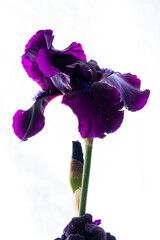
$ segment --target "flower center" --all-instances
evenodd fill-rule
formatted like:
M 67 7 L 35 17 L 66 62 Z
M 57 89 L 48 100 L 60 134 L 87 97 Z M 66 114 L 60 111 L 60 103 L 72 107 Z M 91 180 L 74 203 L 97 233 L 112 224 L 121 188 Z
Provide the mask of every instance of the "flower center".
M 90 91 L 90 84 L 88 82 L 82 81 L 80 85 L 80 89 L 84 92 L 89 93 Z
M 51 54 L 51 64 L 62 72 L 70 76 L 71 82 L 71 86 L 74 88 L 79 88 L 83 90 L 85 92 L 89 92 L 89 84 L 90 84 L 97 81 L 101 78 L 102 74 L 100 69 L 96 62 L 92 60 L 88 62 L 80 59 L 70 54 L 58 54 L 54 53 L 56 54 Z

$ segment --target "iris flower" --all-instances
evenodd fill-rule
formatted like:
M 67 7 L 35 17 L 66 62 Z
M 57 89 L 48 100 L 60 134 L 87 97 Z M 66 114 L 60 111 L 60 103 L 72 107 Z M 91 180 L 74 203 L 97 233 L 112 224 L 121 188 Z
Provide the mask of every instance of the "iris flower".
M 64 228 L 63 233 L 61 237 L 54 240 L 116 240 L 116 238 L 109 233 L 105 233 L 105 232 L 102 228 L 98 226 L 101 222 L 101 220 L 92 221 L 92 215 L 88 214 L 86 214 L 81 217 L 76 217 L 72 218 L 72 219 L 68 225 Z
M 24 141 L 38 133 L 43 129 L 45 122 L 44 111 L 48 103 L 56 97 L 63 96 L 62 103 L 70 107 L 75 115 L 77 116 L 79 124 L 79 131 L 83 139 L 84 138 L 92 138 L 96 137 L 103 138 L 107 134 L 115 132 L 120 127 L 124 117 L 124 107 L 131 111 L 136 111 L 142 109 L 147 102 L 150 92 L 149 90 L 141 91 L 140 88 L 141 81 L 137 76 L 129 73 L 123 74 L 107 69 L 101 69 L 94 60 L 87 61 L 86 56 L 82 48 L 81 44 L 74 42 L 62 51 L 55 49 L 52 44 L 54 37 L 51 30 L 40 30 L 30 39 L 25 48 L 25 52 L 22 57 L 22 64 L 27 73 L 34 81 L 38 83 L 42 90 L 36 97 L 35 101 L 32 107 L 26 111 L 22 110 L 18 110 L 13 117 L 13 128 L 15 133 L 20 139 Z

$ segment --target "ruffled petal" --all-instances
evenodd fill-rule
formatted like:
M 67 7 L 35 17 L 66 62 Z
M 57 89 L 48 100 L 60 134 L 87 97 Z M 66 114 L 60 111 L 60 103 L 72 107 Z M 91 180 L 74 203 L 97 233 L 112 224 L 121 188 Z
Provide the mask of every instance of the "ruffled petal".
M 25 54 L 28 50 L 30 51 L 35 52 L 39 53 L 38 52 L 41 48 L 45 48 L 49 49 L 51 47 L 53 39 L 54 39 L 53 31 L 49 29 L 47 30 L 40 30 L 34 35 L 33 35 L 26 45 L 25 48 Z
M 86 54 L 85 56 L 84 51 L 81 44 L 79 43 L 74 42 L 72 43 L 65 49 L 61 51 L 58 50 L 53 48 L 54 51 L 59 54 L 69 54 L 74 56 L 82 60 L 85 60 L 86 62 Z
M 84 138 L 96 137 L 103 138 L 105 135 L 105 133 L 111 133 L 117 130 L 120 126 L 123 120 L 123 115 L 125 114 L 121 110 L 124 104 L 120 100 L 120 95 L 119 90 L 104 83 L 99 83 L 97 82 L 90 85 L 90 91 L 86 92 L 79 90 L 75 90 L 67 94 L 63 97 L 62 102 L 71 108 L 78 118 L 79 124 L 79 131 L 83 139 Z
M 150 92 L 148 89 L 143 91 L 140 90 L 140 84 L 141 82 L 139 78 L 138 79 L 136 75 L 133 75 L 129 73 L 125 74 L 121 74 L 121 73 L 116 72 L 108 76 L 104 73 L 102 77 L 102 78 L 101 82 L 106 83 L 119 89 L 121 98 L 123 101 L 126 108 L 131 111 L 136 111 L 142 109 L 146 104 L 150 94 Z
M 55 91 L 53 94 L 45 93 L 41 96 L 38 97 L 38 98 L 32 106 L 31 108 L 25 111 L 23 110 L 18 110 L 15 114 L 13 118 L 13 125 L 14 132 L 17 136 L 17 137 L 23 141 L 25 141 L 29 138 L 35 135 L 43 129 L 45 122 L 44 112 L 45 108 L 49 102 L 50 101 L 57 96 L 60 95 L 59 93 Z
M 99 67 L 96 62 L 92 60 L 88 62 L 80 60 L 79 61 L 75 61 L 74 63 L 66 65 L 65 69 L 65 73 L 67 73 L 71 76 L 72 80 L 72 84 L 74 85 L 78 85 L 78 82 L 81 83 L 85 81 L 85 82 L 92 83 L 96 81 L 99 81 L 102 75 L 101 71 Z
M 38 53 L 36 61 L 38 65 L 38 67 L 42 73 L 48 77 L 50 77 L 60 72 L 58 69 L 51 65 L 51 55 L 46 49 L 42 48 Z
M 72 89 L 70 85 L 70 78 L 67 74 L 63 73 L 58 69 L 52 66 L 51 63 L 51 56 L 49 52 L 45 49 L 44 48 L 40 50 L 37 56 L 37 62 L 38 66 L 42 73 L 48 77 L 50 77 L 50 79 L 55 87 L 63 93 L 66 93 L 67 91 Z
M 40 70 L 36 62 L 38 53 L 41 48 L 50 49 L 54 36 L 52 36 L 52 31 L 50 30 L 40 30 L 30 39 L 25 48 L 25 52 L 22 57 L 22 64 L 28 75 L 30 77 L 40 85 L 43 90 L 47 90 L 53 85 L 49 77 L 48 79 L 46 74 L 45 76 Z
M 25 52 L 22 57 L 22 64 L 28 75 L 41 86 L 42 89 L 46 91 L 52 87 L 54 80 L 49 78 L 54 76 L 59 73 L 63 73 L 66 65 L 71 64 L 80 60 L 86 60 L 86 57 L 82 48 L 81 44 L 74 42 L 62 51 L 56 50 L 52 45 L 54 37 L 51 30 L 39 30 L 28 42 L 25 48 Z M 61 81 L 60 86 L 64 79 L 68 82 L 68 75 L 62 76 Z M 61 92 L 64 86 L 63 86 L 58 88 Z M 67 86 L 65 86 L 65 89 L 68 89 L 68 84 L 67 82 Z M 58 77 L 59 78 L 59 74 Z
M 34 81 L 38 83 L 42 89 L 46 91 L 46 90 L 50 89 L 53 85 L 53 84 L 50 78 L 42 74 L 42 73 L 39 69 L 37 65 L 37 63 L 30 61 L 28 58 L 22 57 L 22 62 L 23 66 L 27 73 L 29 77 L 31 77 Z
M 27 73 L 29 77 L 33 78 L 34 80 L 39 79 L 43 78 L 42 77 L 42 74 L 38 68 L 37 64 L 25 57 L 22 57 L 22 64 Z

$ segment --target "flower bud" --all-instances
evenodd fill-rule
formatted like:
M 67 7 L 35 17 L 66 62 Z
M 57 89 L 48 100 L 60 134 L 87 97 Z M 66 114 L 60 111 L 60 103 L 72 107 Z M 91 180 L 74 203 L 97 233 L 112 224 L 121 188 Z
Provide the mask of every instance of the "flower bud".
M 84 162 L 83 158 L 83 154 L 81 145 L 79 141 L 73 141 L 72 144 L 72 157 L 70 167 L 70 183 L 73 193 L 73 202 L 75 211 L 75 215 L 78 216 L 79 214 L 79 208 L 81 193 L 81 184 L 82 180 L 83 166 L 83 162 Z
M 73 141 L 72 144 L 72 158 L 70 166 L 70 182 L 73 193 L 78 189 L 81 187 L 82 178 L 83 168 L 83 162 L 84 162 L 83 158 L 83 154 L 81 145 L 79 141 Z

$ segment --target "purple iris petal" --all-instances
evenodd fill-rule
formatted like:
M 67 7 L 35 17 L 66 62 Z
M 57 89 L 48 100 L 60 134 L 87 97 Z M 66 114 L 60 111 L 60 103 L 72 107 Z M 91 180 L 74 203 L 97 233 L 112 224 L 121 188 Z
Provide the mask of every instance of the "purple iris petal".
M 38 67 L 42 73 L 48 77 L 50 77 L 60 72 L 61 71 L 51 65 L 51 55 L 45 48 L 41 48 L 43 49 L 39 50 L 36 61 L 37 61 Z
M 146 104 L 149 97 L 150 92 L 148 89 L 143 91 L 140 90 L 140 84 L 141 82 L 139 78 L 138 79 L 136 75 L 133 75 L 129 73 L 125 74 L 121 74 L 121 73 L 116 72 L 106 77 L 105 72 L 102 78 L 102 83 L 106 83 L 119 89 L 120 93 L 120 95 L 124 103 L 124 105 L 128 110 L 132 111 L 136 111 L 142 109 L 145 105 Z
M 101 223 L 101 219 L 97 219 L 99 220 L 95 220 L 94 222 L 96 225 L 100 225 Z
M 67 74 L 63 73 L 58 69 L 52 66 L 51 63 L 51 54 L 44 48 L 40 50 L 37 56 L 37 63 L 39 68 L 43 74 L 50 78 L 54 86 L 63 93 L 64 93 L 68 90 L 66 89 L 70 90 L 72 89 L 70 85 L 70 78 Z M 68 56 L 68 60 L 70 59 Z M 62 62 L 61 65 L 63 65 Z
M 55 91 L 54 94 L 50 95 L 49 94 L 45 94 L 41 97 L 38 98 L 31 108 L 25 111 L 23 110 L 18 110 L 15 114 L 13 118 L 13 127 L 14 131 L 18 138 L 19 138 L 23 141 L 25 141 L 29 138 L 35 135 L 43 129 L 45 122 L 44 112 L 45 108 L 50 100 L 61 94 Z
M 85 60 L 86 62 L 86 55 L 84 54 L 84 50 L 82 49 L 82 45 L 79 43 L 74 42 L 72 43 L 65 49 L 61 51 L 57 50 L 53 48 L 54 51 L 59 54 L 69 54 L 74 56 L 82 60 Z
M 71 108 L 78 118 L 79 124 L 79 132 L 83 138 L 97 137 L 102 138 L 105 136 L 105 133 L 110 133 L 116 131 L 120 126 L 123 120 L 123 115 L 125 114 L 121 110 L 124 104 L 120 100 L 120 95 L 119 91 L 115 88 L 103 83 L 95 83 L 91 84 L 89 90 L 91 91 L 86 92 L 79 90 L 75 90 L 67 94 L 63 97 L 62 102 Z
M 36 63 L 33 62 L 26 58 L 22 57 L 22 62 L 23 66 L 27 73 L 29 77 L 30 77 L 40 85 L 43 90 L 47 90 L 51 88 L 53 85 L 52 81 L 46 76 L 41 73 Z
M 25 48 L 25 52 L 22 58 L 22 63 L 24 68 L 30 77 L 40 85 L 43 90 L 49 90 L 49 88 L 53 86 L 55 80 L 55 85 L 61 92 L 65 93 L 66 89 L 71 90 L 68 80 L 70 76 L 64 75 L 63 71 L 66 65 L 71 64 L 79 60 L 86 60 L 86 57 L 82 48 L 81 44 L 74 42 L 65 49 L 61 51 L 57 50 L 52 46 L 52 42 L 54 37 L 51 30 L 40 30 L 30 39 Z M 56 78 L 50 79 L 52 77 L 56 75 L 57 73 L 62 74 L 62 79 L 59 74 Z M 57 81 L 58 78 L 58 83 Z
M 27 52 L 27 50 L 37 51 L 38 52 L 40 48 L 45 48 L 45 47 L 49 49 L 51 46 L 52 42 L 54 38 L 54 35 L 52 35 L 53 31 L 49 29 L 47 30 L 40 30 L 34 35 L 33 35 L 26 45 L 25 48 L 25 52 Z
M 74 62 L 74 63 L 66 65 L 65 69 L 65 73 L 67 73 L 71 76 L 73 84 L 78 85 L 83 82 L 85 81 L 89 83 L 91 83 L 100 80 L 100 79 L 102 75 L 101 71 L 99 67 L 96 62 L 92 60 L 88 62 L 80 60 L 78 62 L 78 60 Z
M 55 75 L 56 76 L 51 77 L 51 80 L 56 88 L 64 94 L 67 92 L 69 91 L 67 90 L 72 90 L 72 88 L 70 84 L 70 79 L 69 75 L 68 75 L 64 73 L 59 73 Z
M 44 48 L 46 49 L 50 49 L 54 36 L 52 36 L 52 31 L 50 30 L 40 30 L 30 39 L 26 46 L 24 55 L 22 57 L 22 64 L 28 75 L 41 86 L 43 90 L 47 90 L 53 85 L 50 79 L 41 72 L 37 64 L 37 56 L 40 49 Z
M 27 73 L 28 73 L 29 77 L 30 77 L 36 80 L 37 79 L 41 79 L 42 77 L 42 75 L 38 68 L 37 64 L 32 59 L 32 62 L 29 58 L 23 57 L 22 58 L 22 64 Z
M 94 81 L 99 81 L 102 76 L 102 74 L 101 70 L 98 65 L 96 61 L 92 60 L 91 59 L 88 63 L 93 73 L 95 70 L 96 74 L 96 79 L 95 77 Z

